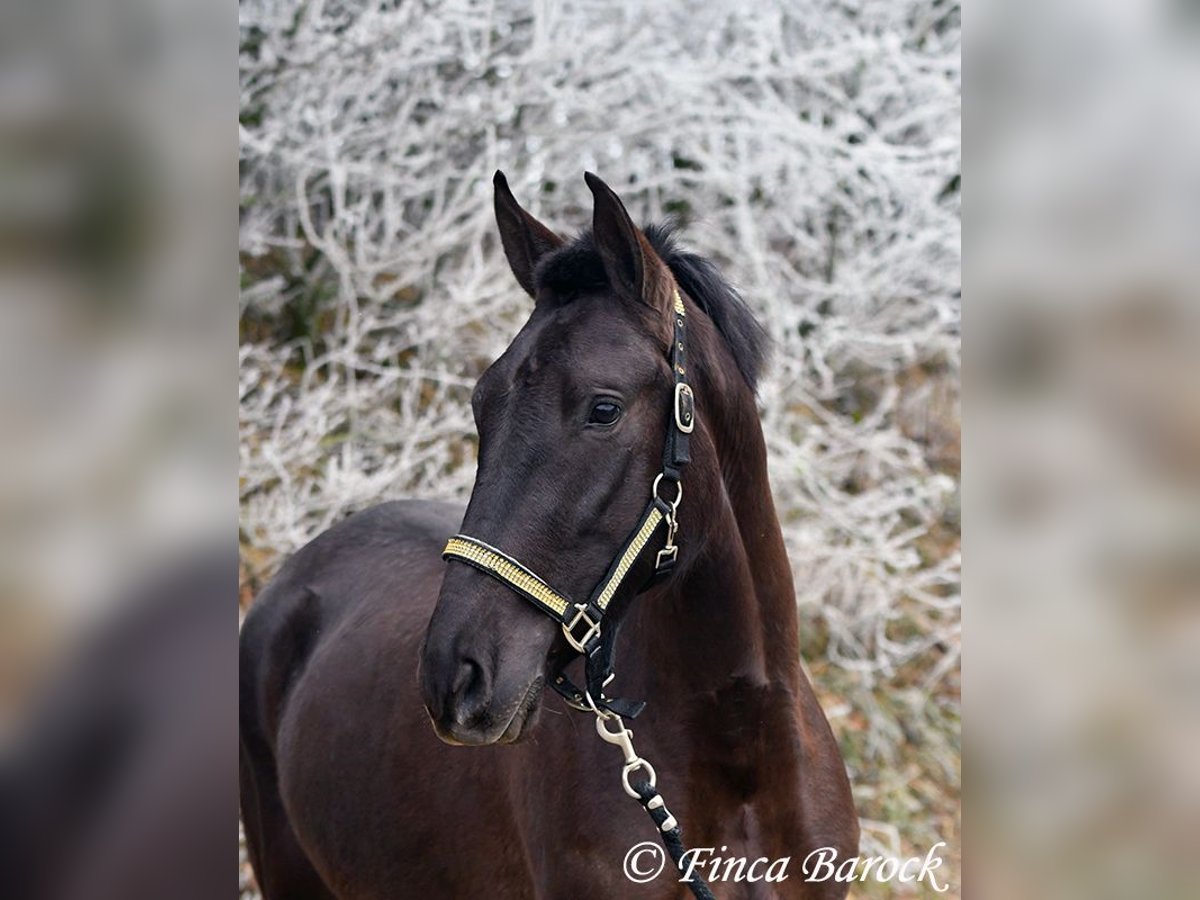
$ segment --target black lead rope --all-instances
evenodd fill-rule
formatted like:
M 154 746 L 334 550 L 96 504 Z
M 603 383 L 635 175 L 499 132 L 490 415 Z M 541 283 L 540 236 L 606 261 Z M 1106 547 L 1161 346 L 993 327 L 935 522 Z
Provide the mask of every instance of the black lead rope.
M 698 900 L 716 900 L 704 878 L 694 870 L 690 878 L 684 877 L 688 874 L 683 860 L 688 852 L 683 845 L 680 827 L 667 810 L 660 794 L 650 782 L 644 781 L 633 785 L 633 789 L 638 794 L 641 803 L 656 825 L 662 842 L 680 874 L 681 880 Z M 664 830 L 664 825 L 669 823 L 673 823 Z
M 625 762 L 622 772 L 622 785 L 626 793 L 642 805 L 656 826 L 660 839 L 680 873 L 682 881 L 699 900 L 715 900 L 705 880 L 695 872 L 688 879 L 683 860 L 687 853 L 682 841 L 681 830 L 677 820 L 669 812 L 661 795 L 656 789 L 656 773 L 652 765 L 637 754 L 633 746 L 633 733 L 618 716 L 597 712 L 596 729 L 601 739 L 622 749 Z M 643 769 L 647 776 L 636 784 L 631 782 L 631 773 Z M 616 727 L 610 730 L 605 723 L 613 723 Z
M 695 425 L 694 395 L 687 381 L 685 307 L 676 288 L 672 306 L 672 344 L 668 355 L 672 371 L 673 389 L 661 472 L 654 481 L 646 510 L 585 603 L 574 602 L 509 555 L 479 539 L 461 533 L 449 539 L 442 557 L 469 565 L 494 578 L 560 623 L 569 646 L 584 659 L 585 687 L 577 687 L 564 672 L 572 657 L 566 657 L 553 668 L 551 685 L 574 709 L 594 712 L 600 738 L 621 748 L 625 759 L 622 777 L 624 791 L 642 804 L 656 825 L 663 844 L 683 876 L 684 848 L 679 827 L 655 787 L 656 775 L 652 766 L 634 752 L 631 733 L 621 717 L 636 718 L 646 703 L 607 696 L 606 689 L 612 679 L 618 622 L 604 617 L 613 599 L 630 588 L 625 582 L 640 560 L 654 552 L 654 572 L 632 591 L 636 596 L 671 575 L 679 553 L 675 538 L 678 527 L 677 511 L 682 498 L 682 470 L 690 460 L 690 437 Z M 716 900 L 702 877 L 694 873 L 691 879 L 683 879 L 697 900 Z M 649 777 L 635 786 L 629 781 L 632 773 L 643 768 Z M 665 528 L 665 541 L 656 552 L 652 538 Z M 609 730 L 604 723 L 615 723 L 615 730 Z

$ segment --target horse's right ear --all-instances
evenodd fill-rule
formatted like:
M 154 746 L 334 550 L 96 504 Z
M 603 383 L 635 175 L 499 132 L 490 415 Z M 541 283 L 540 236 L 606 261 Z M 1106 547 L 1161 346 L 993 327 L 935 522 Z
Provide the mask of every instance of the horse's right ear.
M 494 208 L 502 244 L 512 272 L 523 289 L 533 298 L 536 293 L 533 274 L 537 262 L 542 256 L 563 244 L 563 240 L 522 208 L 515 199 L 502 172 L 498 170 L 494 176 Z

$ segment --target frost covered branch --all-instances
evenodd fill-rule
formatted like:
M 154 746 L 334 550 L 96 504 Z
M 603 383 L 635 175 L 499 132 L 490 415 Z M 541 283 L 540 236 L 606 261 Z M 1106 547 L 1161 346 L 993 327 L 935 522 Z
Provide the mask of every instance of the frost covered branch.
M 467 400 L 474 378 L 504 348 L 529 311 L 494 238 L 490 176 L 503 168 L 522 203 L 563 232 L 583 226 L 591 214 L 581 172 L 594 169 L 620 192 L 638 221 L 679 217 L 689 246 L 718 260 L 768 327 L 776 347 L 759 395 L 775 491 L 806 623 L 824 635 L 820 649 L 830 666 L 868 687 L 915 670 L 917 691 L 932 692 L 956 669 L 958 652 L 959 6 L 949 2 L 575 3 L 450 0 L 438 3 L 245 0 L 241 5 L 242 293 L 241 410 L 242 534 L 247 578 L 262 579 L 288 553 L 351 511 L 399 496 L 465 497 L 473 480 L 473 428 Z

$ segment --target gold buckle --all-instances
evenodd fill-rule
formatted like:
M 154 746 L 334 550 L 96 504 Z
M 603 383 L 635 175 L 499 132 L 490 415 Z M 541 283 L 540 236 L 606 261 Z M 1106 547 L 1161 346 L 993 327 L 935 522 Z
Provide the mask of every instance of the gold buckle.
M 587 613 L 587 605 L 576 603 L 575 607 L 578 611 L 574 617 L 568 622 L 563 623 L 563 631 L 570 645 L 581 654 L 587 653 L 586 644 L 594 638 L 600 632 L 600 622 L 592 619 Z M 572 632 L 581 619 L 586 623 L 587 628 L 582 637 L 578 640 Z
M 685 434 L 689 434 L 693 431 L 695 422 L 694 405 L 694 395 L 689 385 L 683 381 L 676 384 L 674 398 L 674 412 L 675 424 L 679 431 Z

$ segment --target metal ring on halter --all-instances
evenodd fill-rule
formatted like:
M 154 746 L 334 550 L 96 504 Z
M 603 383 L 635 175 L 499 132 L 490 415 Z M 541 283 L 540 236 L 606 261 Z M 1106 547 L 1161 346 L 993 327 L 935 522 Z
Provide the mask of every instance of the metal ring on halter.
M 635 799 L 640 799 L 640 795 L 633 788 L 630 783 L 630 774 L 640 768 L 644 768 L 648 775 L 647 781 L 652 788 L 656 786 L 656 773 L 652 765 L 647 760 L 640 758 L 628 763 L 623 767 L 622 774 L 622 778 L 623 788 L 628 795 Z
M 677 494 L 673 501 L 668 502 L 674 512 L 676 511 L 682 499 L 683 490 L 681 481 L 675 480 L 673 482 L 677 490 Z M 658 498 L 658 488 L 660 483 L 664 477 L 666 473 L 660 472 L 653 483 L 652 488 L 652 497 L 658 499 L 662 499 L 666 502 L 665 498 Z
M 584 694 L 586 704 L 590 709 L 601 721 L 610 720 L 616 718 L 620 718 L 616 714 L 598 707 L 588 691 L 585 687 Z

